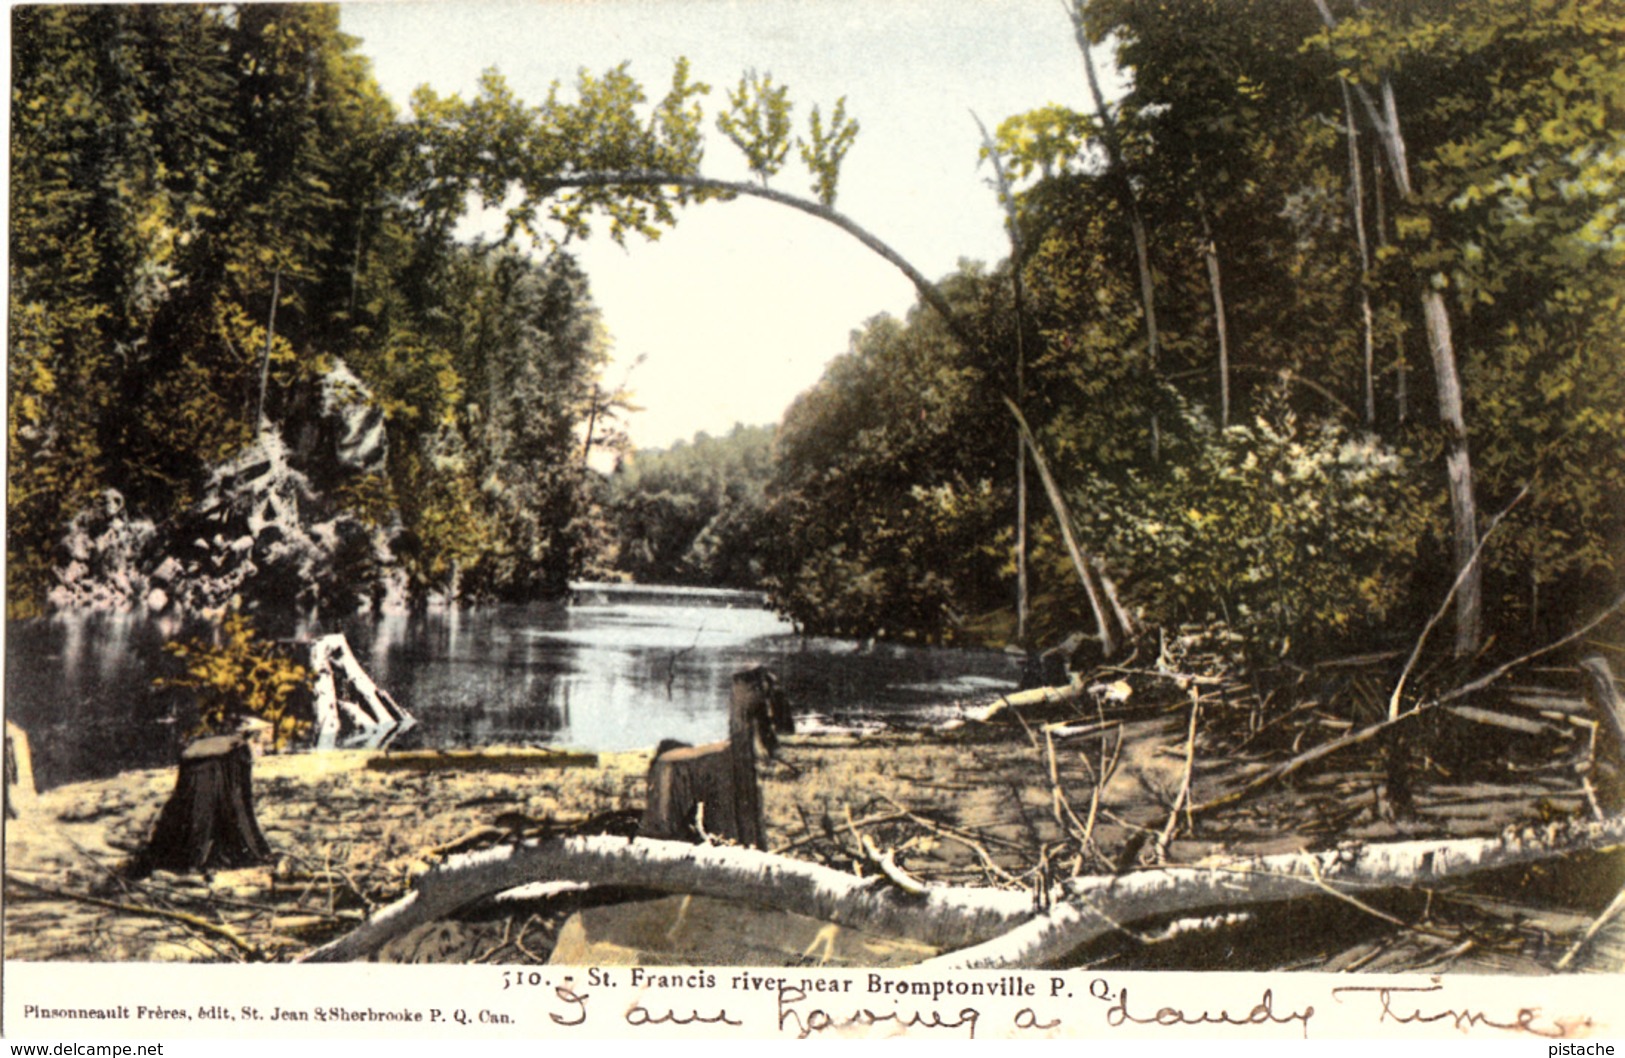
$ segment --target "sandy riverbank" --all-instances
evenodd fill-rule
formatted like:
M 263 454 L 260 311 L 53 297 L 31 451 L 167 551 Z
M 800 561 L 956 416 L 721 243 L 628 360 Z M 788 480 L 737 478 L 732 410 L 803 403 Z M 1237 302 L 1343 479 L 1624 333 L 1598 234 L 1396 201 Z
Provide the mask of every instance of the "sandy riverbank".
M 544 756 L 509 772 L 489 767 L 507 754 L 497 748 L 453 766 L 427 771 L 384 769 L 385 754 L 341 751 L 263 757 L 254 764 L 256 815 L 277 859 L 263 867 L 184 877 L 161 872 L 138 882 L 119 877 L 120 868 L 141 847 L 176 780 L 173 769 L 131 772 L 106 780 L 68 785 L 45 792 L 24 818 L 7 822 L 7 872 L 16 881 L 9 894 L 4 952 L 12 959 L 195 960 L 246 955 L 246 948 L 171 915 L 133 913 L 132 907 L 199 915 L 226 928 L 266 958 L 288 958 L 354 924 L 365 911 L 403 895 L 413 878 L 440 858 L 433 850 L 469 837 L 477 844 L 497 817 L 514 812 L 536 819 L 568 820 L 643 807 L 649 752 L 602 754 L 589 766 L 550 767 Z M 1019 830 L 1023 810 L 1043 814 L 1049 793 L 1029 783 L 1042 774 L 1030 764 L 1031 747 L 1001 738 L 947 739 L 922 735 L 806 735 L 788 739 L 777 762 L 763 764 L 763 790 L 770 842 L 791 854 L 819 858 L 808 838 L 825 838 L 825 823 L 846 829 L 849 812 L 856 821 L 952 806 L 944 821 L 1012 845 L 989 850 L 1010 872 L 1023 869 Z M 970 846 L 916 841 L 910 863 L 925 876 L 971 884 L 988 874 Z M 978 790 L 967 778 L 1005 778 Z M 65 893 L 92 896 L 104 904 L 64 898 Z
M 202 876 L 159 873 L 137 882 L 120 869 L 143 844 L 176 779 L 170 768 L 52 789 L 6 831 L 5 956 L 22 960 L 289 960 L 349 930 L 368 913 L 404 895 L 417 875 L 441 860 L 444 846 L 473 847 L 503 840 L 492 824 L 507 813 L 560 822 L 643 808 L 649 752 L 605 754 L 557 767 L 534 755 L 514 767 L 511 752 L 495 749 L 434 770 L 381 768 L 387 754 L 343 751 L 262 757 L 254 765 L 255 812 L 276 856 L 269 865 Z M 1023 725 L 970 725 L 955 732 L 797 735 L 761 770 L 769 846 L 785 854 L 859 873 L 874 873 L 858 851 L 854 830 L 895 852 L 906 870 L 927 882 L 1031 888 L 1039 881 L 1133 863 L 1148 834 L 1160 829 L 1185 771 L 1182 718 L 1174 712 L 1130 720 L 1113 776 L 1100 792 L 1087 862 L 1064 828 L 1086 813 L 1105 744 L 1069 745 L 1055 753 Z M 1278 926 L 1250 941 L 1245 931 L 1197 945 L 1152 943 L 1134 933 L 1090 956 L 1123 965 L 1403 969 L 1436 964 L 1462 972 L 1542 972 L 1620 883 L 1622 860 L 1616 855 L 1541 872 L 1541 906 L 1506 896 L 1524 883 L 1503 879 L 1497 892 L 1427 903 L 1433 931 L 1393 933 L 1391 924 L 1348 904 L 1313 899 L 1281 909 L 1296 933 L 1284 942 Z M 1325 804 L 1344 806 L 1340 840 L 1491 833 L 1511 815 L 1538 818 L 1551 802 L 1513 802 L 1479 791 L 1496 814 L 1475 816 L 1441 790 L 1440 807 L 1401 827 L 1359 807 L 1377 775 L 1344 770 L 1199 824 L 1166 848 L 1167 862 L 1323 847 L 1328 835 L 1300 822 Z M 595 891 L 467 915 L 393 943 L 383 957 L 403 961 L 543 961 L 561 944 L 579 955 L 595 907 L 643 894 Z M 670 961 L 794 961 L 800 951 L 774 951 L 796 935 L 717 947 L 714 937 L 669 955 Z M 1236 778 L 1236 761 L 1196 758 L 1191 779 L 1199 803 Z M 1449 945 L 1450 929 L 1482 936 L 1492 927 L 1497 944 Z M 856 960 L 919 956 L 872 945 L 854 948 Z M 1422 898 L 1412 892 L 1385 906 L 1407 915 Z M 633 952 L 640 962 L 660 961 L 657 953 Z

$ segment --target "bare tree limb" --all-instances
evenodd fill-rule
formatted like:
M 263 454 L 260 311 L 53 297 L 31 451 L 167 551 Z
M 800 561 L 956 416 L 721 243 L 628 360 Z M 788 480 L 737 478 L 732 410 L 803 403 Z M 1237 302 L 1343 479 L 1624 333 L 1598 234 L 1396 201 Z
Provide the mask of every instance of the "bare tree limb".
M 1478 542 L 1468 563 L 1461 568 L 1439 607 L 1425 625 L 1400 675 L 1390 699 L 1388 714 L 1390 720 L 1397 719 L 1404 686 L 1420 656 L 1429 635 L 1447 612 L 1458 591 L 1470 572 L 1476 565 L 1490 537 L 1501 522 L 1530 491 L 1530 485 L 1526 484 L 1508 505 L 1493 518 Z

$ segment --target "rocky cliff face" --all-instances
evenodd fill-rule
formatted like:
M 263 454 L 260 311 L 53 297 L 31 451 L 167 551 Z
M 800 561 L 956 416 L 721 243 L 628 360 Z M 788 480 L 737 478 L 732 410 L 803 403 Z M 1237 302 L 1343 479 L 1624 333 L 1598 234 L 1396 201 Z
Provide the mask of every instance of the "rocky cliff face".
M 319 381 L 312 396 L 281 430 L 265 423 L 259 438 L 211 472 L 197 504 L 161 526 L 128 511 L 120 493 L 107 489 L 99 504 L 77 516 L 64 532 L 51 604 L 58 609 L 146 610 L 186 613 L 222 607 L 236 597 L 247 604 L 305 613 L 343 613 L 380 600 L 392 589 L 384 572 L 390 558 L 385 531 L 367 525 L 332 501 L 336 489 L 365 475 L 382 471 L 388 456 L 383 417 L 365 387 L 341 361 Z

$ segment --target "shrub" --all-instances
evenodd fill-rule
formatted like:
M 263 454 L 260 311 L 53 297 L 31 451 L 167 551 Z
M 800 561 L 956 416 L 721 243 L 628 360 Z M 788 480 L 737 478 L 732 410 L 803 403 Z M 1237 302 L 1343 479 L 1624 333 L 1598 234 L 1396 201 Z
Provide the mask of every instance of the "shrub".
M 1168 445 L 1157 472 L 1132 474 L 1125 485 L 1095 484 L 1085 506 L 1096 533 L 1104 535 L 1112 565 L 1133 574 L 1134 597 L 1156 622 L 1222 621 L 1257 649 L 1285 656 L 1295 646 L 1323 645 L 1375 624 L 1404 603 L 1407 575 L 1437 502 L 1407 469 L 1400 455 L 1370 435 L 1355 435 L 1334 421 L 1302 422 L 1289 411 L 1260 416 L 1252 423 L 1218 430 L 1198 412 L 1186 411 L 1183 434 Z
M 297 714 L 294 707 L 307 684 L 308 672 L 304 667 L 275 653 L 255 632 L 249 619 L 236 611 L 226 614 L 215 637 L 166 643 L 165 650 L 185 664 L 185 675 L 157 679 L 157 685 L 194 690 L 199 714 L 199 735 L 220 734 L 235 730 L 245 718 L 256 717 L 270 724 L 275 747 L 281 749 L 309 732 L 310 720 Z

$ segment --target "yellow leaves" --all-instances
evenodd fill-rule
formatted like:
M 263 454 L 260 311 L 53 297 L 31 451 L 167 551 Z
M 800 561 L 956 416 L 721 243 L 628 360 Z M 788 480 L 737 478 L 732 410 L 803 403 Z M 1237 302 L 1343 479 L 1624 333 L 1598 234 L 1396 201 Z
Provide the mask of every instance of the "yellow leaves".
M 1432 222 L 1430 218 L 1424 215 L 1416 214 L 1403 214 L 1395 218 L 1395 226 L 1398 237 L 1402 240 L 1425 240 L 1432 234 Z
M 165 643 L 165 650 L 186 664 L 182 676 L 154 680 L 156 686 L 189 689 L 196 693 L 201 734 L 219 734 L 234 729 L 245 717 L 256 717 L 272 724 L 276 746 L 281 749 L 308 730 L 310 722 L 294 713 L 293 706 L 309 675 L 305 667 L 277 654 L 257 637 L 248 618 L 234 611 L 225 616 L 212 639 Z

